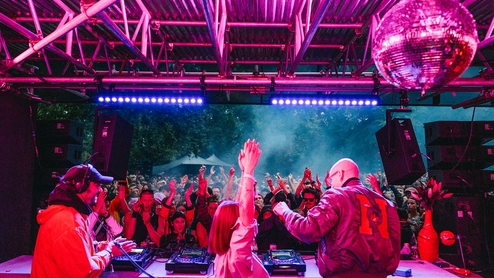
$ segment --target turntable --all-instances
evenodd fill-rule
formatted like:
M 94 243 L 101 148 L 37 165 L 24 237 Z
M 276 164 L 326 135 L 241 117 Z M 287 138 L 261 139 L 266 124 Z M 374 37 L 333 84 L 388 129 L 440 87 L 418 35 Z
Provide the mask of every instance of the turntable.
M 296 275 L 303 276 L 306 271 L 306 265 L 303 259 L 300 254 L 291 249 L 284 249 L 280 250 L 270 250 L 262 255 L 262 260 L 264 267 L 268 272 L 271 276 L 273 273 L 284 272 L 288 273 L 292 272 Z
M 174 272 L 189 273 L 199 273 L 203 275 L 207 273 L 209 268 L 212 263 L 213 259 L 213 255 L 207 252 L 206 248 L 184 248 L 179 251 L 174 253 L 166 263 L 165 268 L 167 274 L 173 274 Z
M 111 263 L 113 264 L 114 270 L 132 270 L 136 267 L 132 264 L 131 260 L 143 268 L 146 268 L 148 264 L 152 263 L 152 258 L 155 250 L 150 248 L 135 248 L 128 252 L 129 257 L 123 255 L 114 257 Z

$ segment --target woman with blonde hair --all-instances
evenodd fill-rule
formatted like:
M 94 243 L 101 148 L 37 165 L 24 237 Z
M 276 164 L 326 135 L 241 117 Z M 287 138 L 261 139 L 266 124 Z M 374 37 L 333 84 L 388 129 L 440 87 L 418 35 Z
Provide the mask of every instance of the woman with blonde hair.
M 236 201 L 223 201 L 218 207 L 214 215 L 211 228 L 209 250 L 216 254 L 214 269 L 215 277 L 254 277 L 258 278 L 269 277 L 268 273 L 264 268 L 260 259 L 252 251 L 252 247 L 255 242 L 255 237 L 257 233 L 257 223 L 254 217 L 254 197 L 256 193 L 255 187 L 254 170 L 262 152 L 259 148 L 259 144 L 254 140 L 248 139 L 239 155 L 238 162 L 242 171 L 241 182 L 237 191 Z

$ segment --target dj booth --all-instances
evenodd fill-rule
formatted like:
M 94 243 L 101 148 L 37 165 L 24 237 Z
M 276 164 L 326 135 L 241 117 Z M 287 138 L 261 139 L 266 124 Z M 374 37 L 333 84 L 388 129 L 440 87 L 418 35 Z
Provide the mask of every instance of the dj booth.
M 400 267 L 411 269 L 413 278 L 448 277 L 465 277 L 452 273 L 451 268 L 441 268 L 431 263 L 419 260 L 401 260 Z M 11 278 L 29 277 L 31 270 L 32 255 L 24 255 L 0 264 L 0 277 Z M 185 278 L 202 277 L 214 277 L 213 268 L 213 264 L 211 264 L 206 274 L 180 273 L 167 274 L 165 268 L 166 259 L 157 258 L 147 265 L 146 271 L 155 277 L 181 277 Z M 274 273 L 272 277 L 303 277 L 320 278 L 315 261 L 314 256 L 304 256 L 306 267 L 306 271 L 304 276 L 298 276 L 295 274 L 278 274 Z M 135 271 L 124 270 L 115 272 L 108 271 L 104 272 L 100 277 L 120 277 L 124 278 L 131 277 L 149 277 L 146 275 Z M 482 277 L 473 273 L 468 277 Z M 389 275 L 388 278 L 395 278 L 400 276 L 395 276 Z

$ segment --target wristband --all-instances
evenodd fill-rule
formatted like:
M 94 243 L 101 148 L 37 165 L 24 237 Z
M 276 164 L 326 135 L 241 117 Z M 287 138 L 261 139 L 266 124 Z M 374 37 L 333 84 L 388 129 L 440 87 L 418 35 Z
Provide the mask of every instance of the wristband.
M 255 183 L 257 183 L 256 179 L 254 178 L 255 177 L 249 174 L 245 174 L 244 172 L 243 177 L 245 178 L 249 178 L 250 179 Z
M 110 255 L 110 261 L 114 260 L 113 259 L 113 255 L 111 251 L 107 249 L 103 250 L 109 253 L 108 254 Z

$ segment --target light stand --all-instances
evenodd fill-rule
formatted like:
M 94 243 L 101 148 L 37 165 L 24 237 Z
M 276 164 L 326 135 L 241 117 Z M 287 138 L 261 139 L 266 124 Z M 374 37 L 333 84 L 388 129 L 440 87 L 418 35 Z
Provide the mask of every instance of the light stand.
M 461 239 L 461 235 L 458 234 L 456 235 L 451 232 L 446 230 L 440 233 L 440 237 L 441 241 L 444 245 L 449 246 L 455 243 L 455 239 L 458 240 L 459 247 L 462 260 L 463 264 L 463 268 L 455 267 L 452 272 L 454 272 L 461 275 L 467 276 L 471 274 L 471 271 L 466 268 L 466 266 Z

